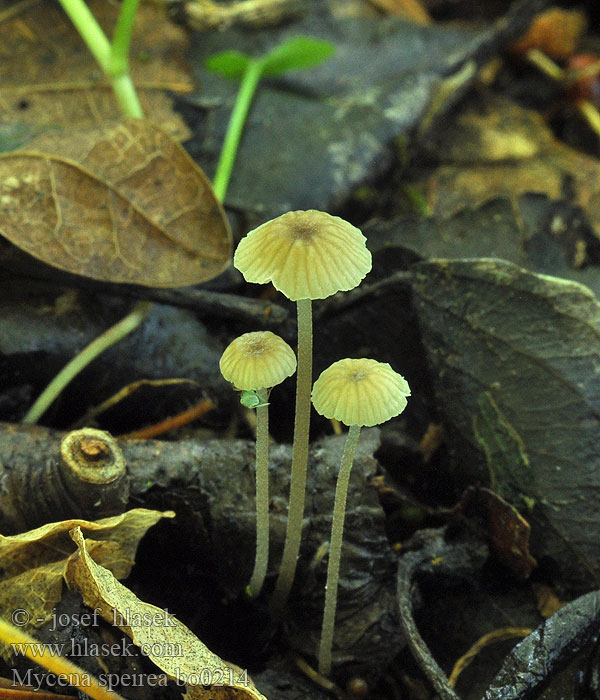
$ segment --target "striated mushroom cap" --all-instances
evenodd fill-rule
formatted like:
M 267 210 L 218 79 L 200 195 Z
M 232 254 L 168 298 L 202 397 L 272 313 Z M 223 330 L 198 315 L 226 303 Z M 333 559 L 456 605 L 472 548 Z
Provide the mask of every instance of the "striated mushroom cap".
M 233 340 L 224 351 L 219 364 L 223 377 L 241 390 L 257 390 L 276 386 L 296 371 L 296 357 L 291 347 L 280 337 L 269 331 L 246 333 Z
M 312 398 L 313 405 L 318 413 L 328 418 L 334 418 L 347 425 L 371 426 L 380 424 L 399 414 L 405 409 L 410 391 L 407 381 L 387 364 L 370 359 L 341 359 L 322 372 L 313 387 Z
M 316 210 L 292 211 L 265 223 L 248 233 L 240 242 L 234 256 L 234 266 L 241 271 L 246 281 L 256 283 L 272 282 L 274 286 L 291 300 L 325 298 L 339 292 L 354 289 L 371 269 L 371 255 L 365 245 L 366 240 L 361 231 L 341 218 Z

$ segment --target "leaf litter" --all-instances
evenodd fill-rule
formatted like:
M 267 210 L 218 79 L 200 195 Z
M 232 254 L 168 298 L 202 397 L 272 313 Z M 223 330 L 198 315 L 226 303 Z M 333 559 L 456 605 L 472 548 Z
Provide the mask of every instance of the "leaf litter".
M 449 441 L 470 479 L 488 481 L 486 456 L 494 461 L 494 484 L 517 508 L 529 504 L 527 518 L 532 527 L 531 549 L 534 557 L 549 556 L 564 582 L 577 590 L 588 590 L 600 582 L 600 551 L 597 534 L 597 515 L 600 510 L 600 467 L 597 446 L 600 435 L 600 305 L 585 286 L 556 278 L 534 274 L 503 260 L 434 260 L 418 264 L 413 285 L 415 304 Z M 487 401 L 481 404 L 482 391 L 488 394 Z
M 78 548 L 78 553 L 70 558 L 65 577 L 69 586 L 80 592 L 86 605 L 99 612 L 100 616 L 107 621 L 113 623 L 132 639 L 135 644 L 147 650 L 148 656 L 170 679 L 186 685 L 185 697 L 189 699 L 240 700 L 266 700 L 242 669 L 221 659 L 207 648 L 185 625 L 162 609 L 139 600 L 132 592 L 120 583 L 110 571 L 94 561 L 87 550 L 87 545 L 80 528 L 76 527 L 70 533 Z M 185 683 L 186 679 L 194 682 Z
M 25 150 L 19 150 L 0 156 L 0 200 L 3 210 L 0 233 L 29 254 L 60 269 L 104 281 L 123 282 L 159 287 L 186 286 L 213 278 L 228 265 L 231 255 L 231 236 L 225 214 L 206 176 L 177 142 L 150 121 L 129 119 L 116 124 L 63 134 L 48 134 L 28 143 Z
M 30 531 L 11 536 L 0 535 L 0 560 L 2 564 L 0 583 L 0 616 L 10 620 L 12 611 L 23 609 L 29 613 L 29 624 L 24 628 L 39 627 L 50 620 L 53 608 L 61 598 L 64 574 L 69 556 L 73 553 L 73 545 L 69 537 L 69 530 L 79 526 L 90 538 L 90 549 L 98 561 L 120 578 L 126 577 L 132 568 L 138 544 L 145 532 L 163 517 L 174 517 L 173 512 L 160 512 L 139 508 L 120 515 L 102 519 L 95 522 L 75 519 L 47 524 Z

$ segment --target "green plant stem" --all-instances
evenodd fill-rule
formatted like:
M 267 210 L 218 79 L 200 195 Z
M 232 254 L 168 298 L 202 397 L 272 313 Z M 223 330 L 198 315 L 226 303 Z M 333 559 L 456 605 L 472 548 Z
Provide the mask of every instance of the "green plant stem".
M 143 111 L 140 104 L 134 85 L 129 74 L 127 73 L 110 79 L 112 88 L 124 116 L 140 119 L 144 117 Z
M 138 327 L 146 317 L 153 305 L 149 302 L 140 302 L 135 306 L 133 311 L 94 340 L 72 359 L 51 381 L 29 410 L 23 419 L 23 423 L 30 424 L 35 424 L 72 379 L 100 354 Z
M 9 648 L 13 645 L 18 645 L 25 655 L 39 665 L 65 680 L 71 685 L 78 688 L 84 693 L 95 700 L 124 700 L 121 695 L 101 684 L 90 673 L 79 667 L 65 657 L 50 653 L 50 648 L 41 653 L 39 651 L 43 646 L 39 641 L 4 620 L 0 617 L 0 640 L 6 644 Z
M 256 409 L 257 422 L 256 437 L 256 551 L 254 568 L 248 588 L 250 598 L 256 598 L 260 593 L 267 573 L 269 548 L 269 444 L 268 391 L 264 389 L 258 392 L 261 403 Z
M 111 83 L 114 92 L 123 115 L 141 119 L 143 114 L 138 97 L 128 72 L 128 62 L 127 55 L 131 38 L 131 33 L 139 0 L 124 0 L 116 28 L 114 41 L 112 47 L 100 26 L 83 0 L 60 0 L 62 7 L 73 23 L 92 54 Z
M 110 65 L 111 49 L 109 41 L 93 15 L 83 0 L 60 0 L 63 9 L 73 23 L 86 44 L 88 48 L 104 72 L 108 73 Z
M 113 75 L 119 76 L 128 72 L 129 68 L 129 63 L 128 58 L 134 24 L 137 11 L 139 4 L 139 0 L 123 0 L 112 40 L 109 73 Z
M 242 79 L 240 87 L 230 119 L 213 182 L 213 189 L 217 196 L 223 203 L 230 178 L 247 114 L 263 70 L 264 62 L 260 59 L 253 59 L 248 65 Z
M 137 118 L 143 118 L 143 112 L 134 86 L 129 73 L 129 53 L 133 29 L 136 15 L 140 0 L 123 0 L 114 33 L 111 49 L 109 68 L 107 72 L 121 109 L 126 116 Z
M 295 417 L 287 530 L 280 570 L 270 605 L 270 612 L 274 620 L 280 619 L 287 602 L 293 584 L 300 547 L 304 511 L 308 456 L 311 403 L 312 375 L 312 303 L 310 299 L 298 299 L 297 304 L 298 332 L 298 354 Z
M 332 649 L 337 601 L 337 595 L 347 497 L 349 481 L 355 452 L 361 429 L 358 425 L 350 426 L 346 440 L 336 487 L 327 573 L 324 611 L 321 635 L 318 653 L 318 671 L 323 676 L 328 677 L 331 671 L 332 661 Z

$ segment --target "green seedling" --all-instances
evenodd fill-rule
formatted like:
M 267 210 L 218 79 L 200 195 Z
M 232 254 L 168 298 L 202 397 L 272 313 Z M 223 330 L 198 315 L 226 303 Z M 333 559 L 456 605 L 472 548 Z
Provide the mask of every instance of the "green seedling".
M 143 118 L 143 113 L 129 71 L 129 48 L 139 0 L 123 0 L 112 42 L 108 39 L 93 15 L 83 0 L 60 0 L 62 7 L 73 23 L 90 51 L 109 80 L 123 115 L 135 118 Z M 152 305 L 147 302 L 139 302 L 127 316 L 102 334 L 80 352 L 55 376 L 34 403 L 24 417 L 23 422 L 32 424 L 36 423 L 62 391 L 93 359 L 134 330 L 144 321 Z
M 143 118 L 143 113 L 129 71 L 129 62 L 128 58 L 134 22 L 140 0 L 123 0 L 114 33 L 112 42 L 110 42 L 93 15 L 83 0 L 60 0 L 62 7 L 73 23 L 92 54 L 109 80 L 123 115 L 136 118 Z
M 226 77 L 241 78 L 242 82 L 230 120 L 213 185 L 214 192 L 220 200 L 224 200 L 248 110 L 261 76 L 276 76 L 291 70 L 313 67 L 334 53 L 334 46 L 328 42 L 304 37 L 297 37 L 282 44 L 260 58 L 252 58 L 240 52 L 230 51 L 214 55 L 206 61 L 209 68 Z M 142 119 L 143 115 L 128 69 L 128 55 L 134 22 L 139 0 L 124 0 L 111 44 L 83 0 L 60 0 L 63 8 L 73 22 L 88 47 L 109 79 L 124 115 Z M 153 305 L 141 301 L 128 316 L 95 340 L 72 360 L 50 383 L 34 403 L 23 420 L 27 423 L 36 423 L 71 380 L 101 353 L 140 325 Z
M 329 42 L 308 37 L 299 36 L 282 43 L 261 57 L 252 57 L 244 53 L 233 50 L 223 52 L 210 56 L 205 63 L 206 68 L 226 78 L 242 80 L 231 116 L 213 183 L 214 190 L 219 198 L 223 199 L 230 178 L 247 114 L 261 77 L 278 77 L 290 71 L 311 68 L 321 63 L 334 53 L 335 47 Z

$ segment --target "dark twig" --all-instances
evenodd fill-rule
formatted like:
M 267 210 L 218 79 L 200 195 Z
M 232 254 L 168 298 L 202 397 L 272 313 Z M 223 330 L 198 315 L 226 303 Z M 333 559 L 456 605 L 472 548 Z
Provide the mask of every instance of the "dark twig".
M 53 285 L 88 290 L 120 298 L 134 298 L 191 310 L 202 316 L 206 315 L 244 322 L 254 326 L 264 327 L 276 327 L 288 320 L 288 311 L 283 307 L 266 301 L 192 287 L 168 288 L 164 289 L 133 285 L 107 283 L 62 271 L 43 264 L 18 250 L 13 246 L 2 246 L 0 248 L 0 269 L 4 274 L 4 280 L 10 276 L 15 278 L 15 283 L 24 279 L 38 280 Z
M 412 579 L 415 574 L 432 556 L 431 546 L 424 549 L 405 554 L 400 561 L 397 582 L 397 596 L 398 608 L 402 627 L 409 645 L 417 663 L 430 681 L 442 700 L 461 700 L 449 684 L 447 677 L 434 659 L 419 632 L 413 618 L 411 594 Z M 443 546 L 443 542 L 441 538 L 435 540 L 441 553 Z
M 124 286 L 120 285 L 121 289 L 114 291 L 119 296 L 130 296 L 136 298 L 141 298 L 158 303 L 188 309 L 203 314 L 256 324 L 262 327 L 280 326 L 288 317 L 288 311 L 280 306 L 271 302 L 230 294 L 188 287 L 168 289 L 162 289 Z M 105 289 L 105 293 L 111 293 L 111 289 Z
M 449 683 L 447 676 L 434 659 L 419 632 L 415 623 L 412 610 L 412 587 L 414 578 L 419 574 L 441 575 L 466 577 L 472 577 L 473 572 L 479 569 L 483 563 L 487 552 L 487 547 L 472 541 L 450 545 L 444 541 L 445 528 L 434 530 L 421 530 L 407 546 L 418 546 L 416 550 L 407 552 L 400 558 L 397 577 L 397 602 L 401 625 L 409 646 L 417 662 L 442 700 L 461 700 Z

